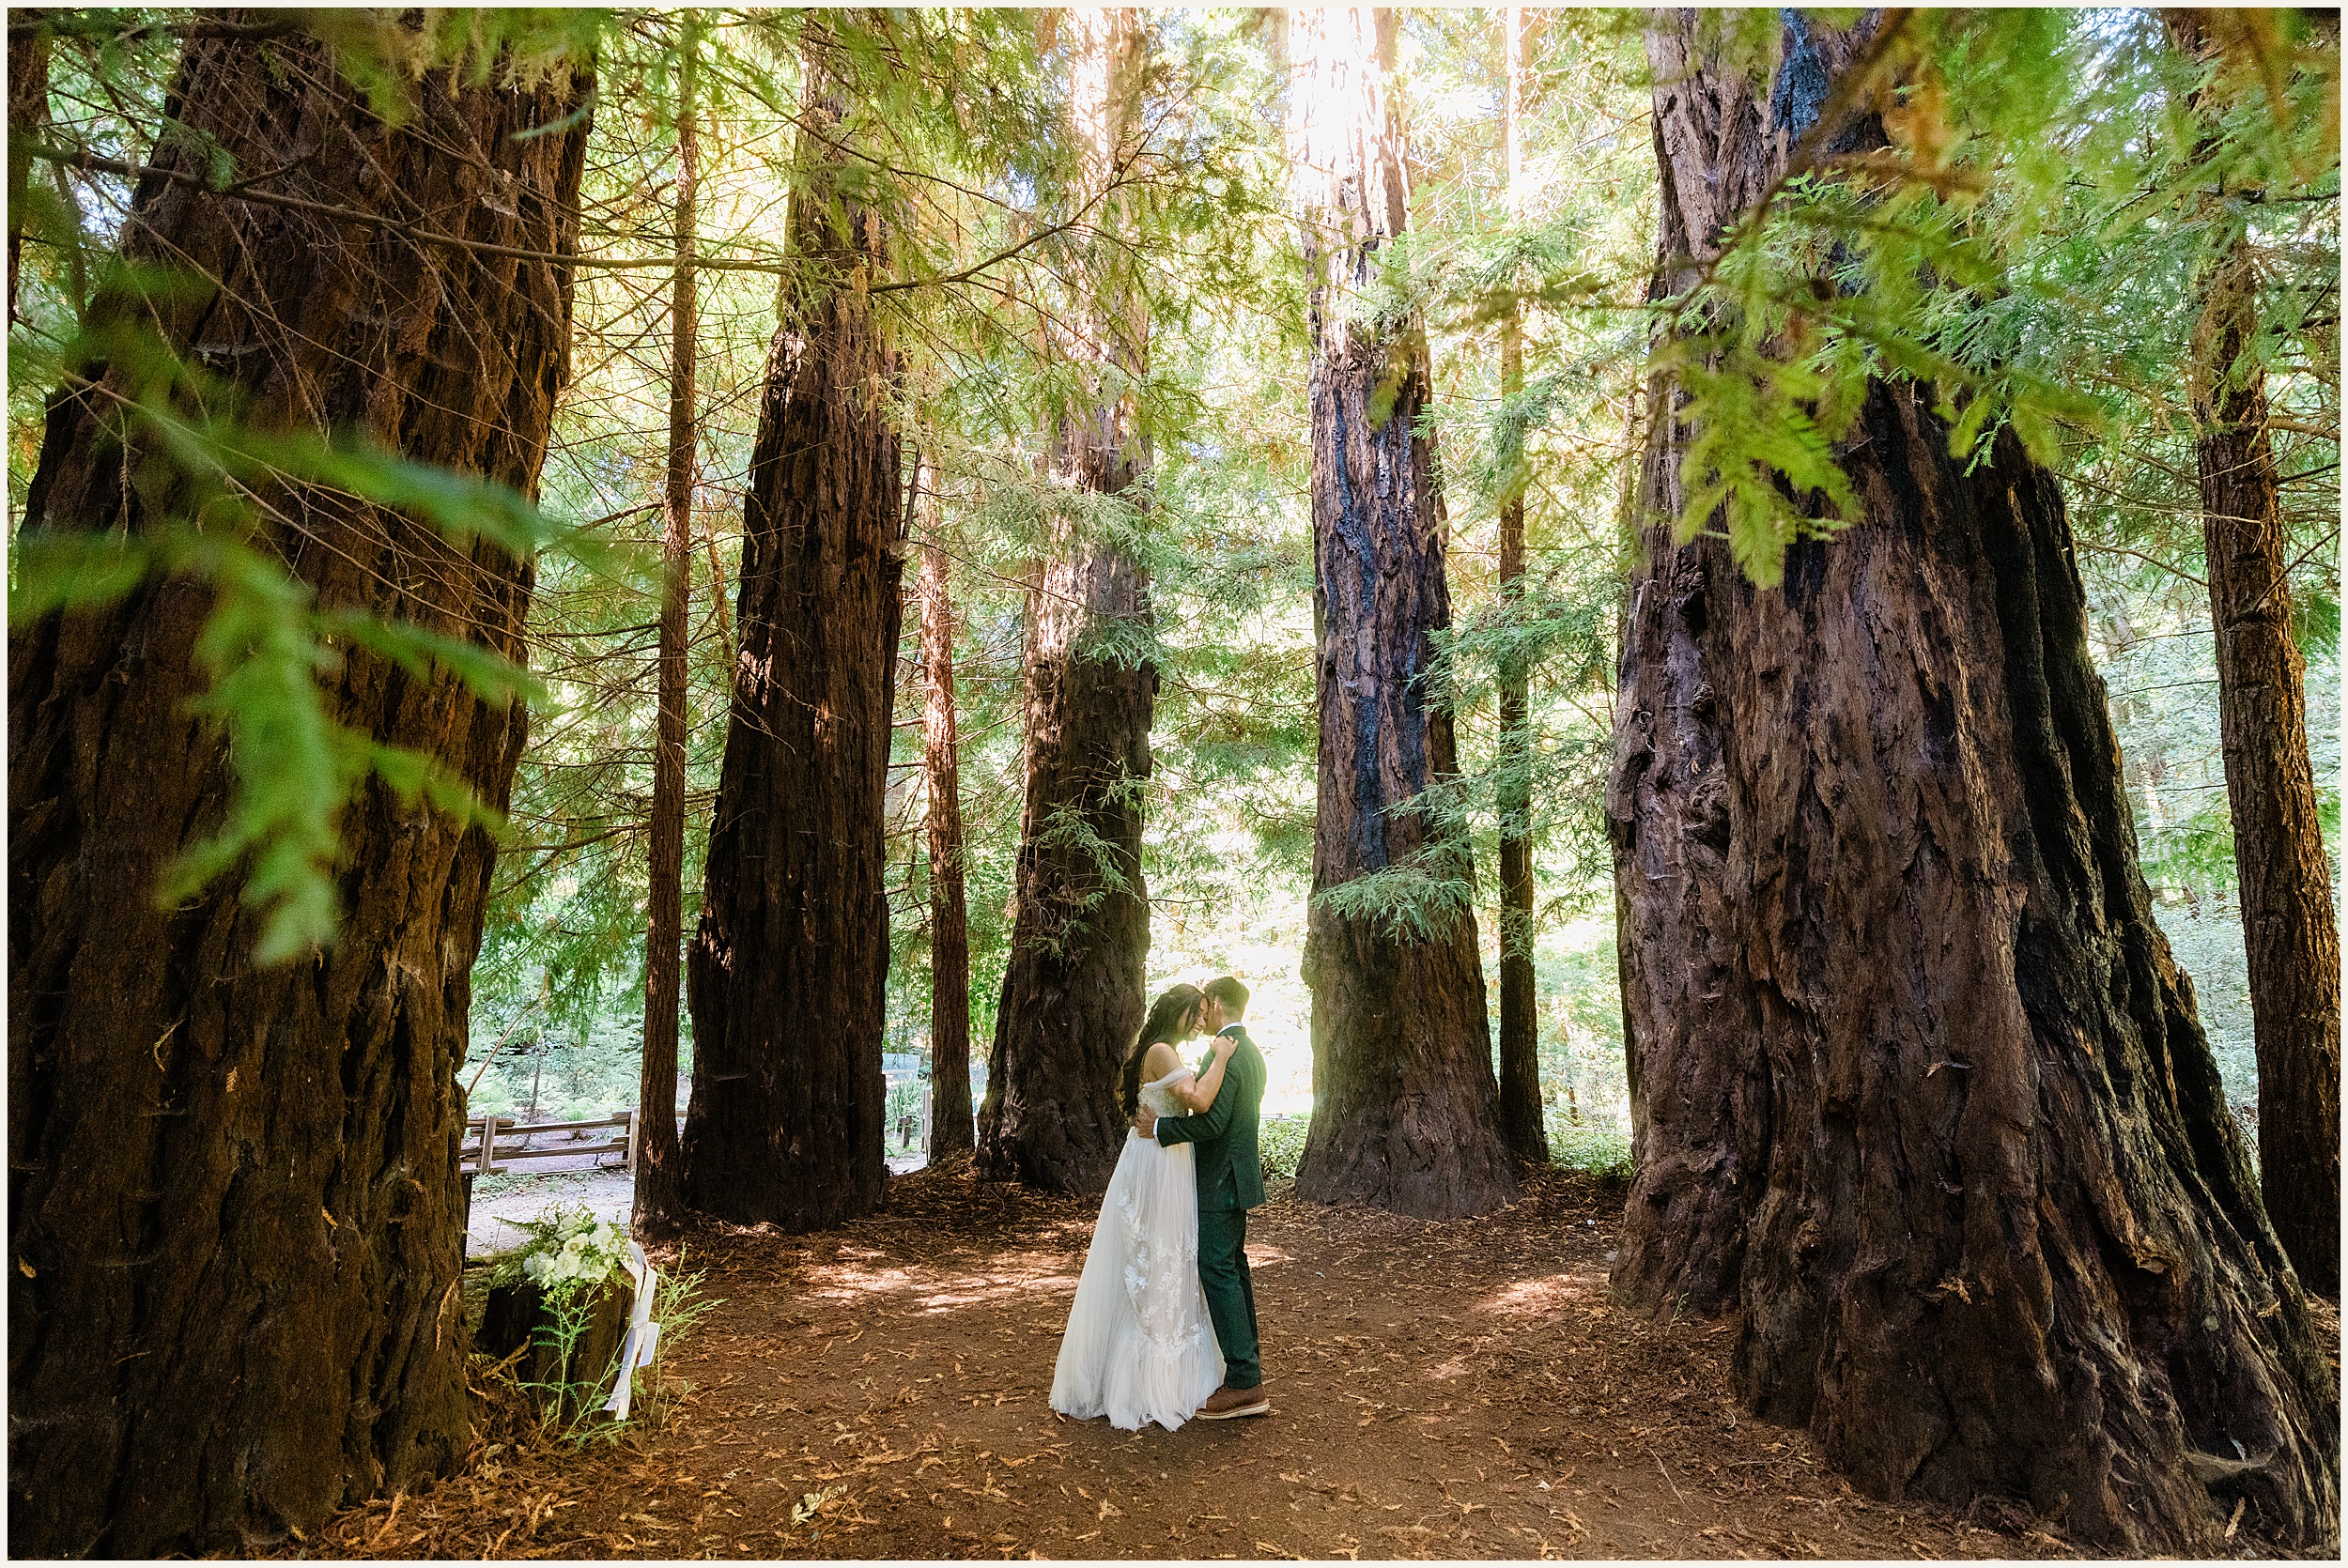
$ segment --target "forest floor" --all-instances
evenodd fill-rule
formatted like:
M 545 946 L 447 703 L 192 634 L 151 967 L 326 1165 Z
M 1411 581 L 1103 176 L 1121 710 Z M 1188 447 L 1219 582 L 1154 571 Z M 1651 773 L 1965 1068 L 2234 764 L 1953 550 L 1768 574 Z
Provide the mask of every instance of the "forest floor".
M 1045 1400 L 1097 1205 L 974 1181 L 965 1161 L 892 1179 L 882 1213 L 811 1237 L 713 1226 L 687 1237 L 684 1253 L 718 1303 L 663 1363 L 690 1385 L 661 1427 L 576 1449 L 487 1415 L 463 1471 L 428 1490 L 352 1509 L 285 1555 L 389 1557 L 1114 1558 L 2047 1557 L 2074 1551 L 2050 1528 L 2017 1514 L 1966 1517 L 1862 1499 L 1817 1462 L 1804 1435 L 1738 1414 L 1730 1393 L 1728 1321 L 1653 1321 L 1615 1307 L 1605 1284 L 1622 1203 L 1621 1188 L 1564 1173 L 1542 1174 L 1508 1209 L 1478 1220 L 1436 1224 L 1298 1201 L 1282 1182 L 1249 1226 L 1272 1415 L 1134 1434 L 1057 1417 Z

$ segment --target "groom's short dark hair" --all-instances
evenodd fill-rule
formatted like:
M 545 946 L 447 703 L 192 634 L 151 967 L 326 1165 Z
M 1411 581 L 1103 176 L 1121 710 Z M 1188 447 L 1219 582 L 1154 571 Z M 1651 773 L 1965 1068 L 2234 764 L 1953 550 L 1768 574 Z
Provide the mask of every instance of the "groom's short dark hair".
M 1203 994 L 1221 1003 L 1226 1013 L 1234 1021 L 1244 1018 L 1250 996 L 1248 989 L 1236 976 L 1223 976 L 1209 981 L 1202 988 Z

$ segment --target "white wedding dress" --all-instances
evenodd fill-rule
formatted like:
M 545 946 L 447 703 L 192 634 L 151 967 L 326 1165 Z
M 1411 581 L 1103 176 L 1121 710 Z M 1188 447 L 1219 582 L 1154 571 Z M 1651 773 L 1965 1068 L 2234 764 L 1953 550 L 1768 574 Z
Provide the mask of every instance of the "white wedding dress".
M 1221 1385 L 1225 1364 L 1209 1318 L 1197 1270 L 1197 1210 L 1194 1147 L 1186 1143 L 1166 1146 L 1131 1131 L 1107 1189 L 1059 1351 L 1050 1399 L 1051 1407 L 1076 1420 L 1106 1415 L 1116 1428 L 1135 1431 L 1152 1420 L 1170 1431 L 1178 1428 Z M 1191 1075 L 1187 1068 L 1140 1088 L 1141 1109 L 1157 1115 L 1182 1115 L 1188 1109 L 1172 1096 L 1169 1085 Z

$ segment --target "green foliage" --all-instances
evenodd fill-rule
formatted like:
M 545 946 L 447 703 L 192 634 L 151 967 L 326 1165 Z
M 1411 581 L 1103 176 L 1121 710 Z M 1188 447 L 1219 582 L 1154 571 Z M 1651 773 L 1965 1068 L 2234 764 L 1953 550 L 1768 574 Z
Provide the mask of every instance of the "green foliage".
M 2149 836 L 2142 865 L 2147 880 L 2156 884 L 2215 890 L 2232 881 L 2235 875 L 2235 848 L 2231 814 L 2222 792 L 2206 795 L 2197 809 L 2180 821 L 2165 823 Z
M 649 1372 L 649 1384 L 640 1390 L 639 1421 L 655 1431 L 666 1426 L 695 1386 L 691 1380 L 673 1376 L 675 1348 L 695 1334 L 704 1317 L 724 1300 L 706 1294 L 707 1271 L 688 1268 L 687 1249 L 680 1244 L 674 1264 L 657 1275 L 653 1317 L 661 1327 L 661 1342 Z M 645 1376 L 645 1369 L 639 1369 L 638 1376 Z
M 1131 889 L 1127 859 L 1118 845 L 1099 836 L 1085 808 L 1070 803 L 1054 807 L 1036 820 L 1030 839 L 1039 852 L 1058 852 L 1084 869 L 1073 874 L 1074 885 L 1059 893 L 1048 911 L 1031 929 L 1030 942 L 1036 949 L 1057 956 L 1063 954 L 1071 942 L 1087 929 L 1086 920 L 1106 897 Z M 1130 799 L 1142 792 L 1143 780 L 1127 775 L 1102 791 L 1104 805 Z
M 508 1015 L 503 996 L 487 999 L 474 1015 L 478 1054 L 498 1044 L 495 1055 L 479 1055 L 466 1077 L 478 1082 L 468 1101 L 468 1115 L 515 1115 L 530 1119 L 595 1120 L 636 1105 L 640 1096 L 642 1029 L 641 976 L 602 988 L 559 986 L 542 974 L 542 990 Z M 681 1048 L 681 1072 L 690 1073 L 690 1053 Z
M 1438 836 L 1465 834 L 1479 869 L 1413 862 L 1323 896 L 1398 930 L 1434 930 L 1500 884 L 1492 868 L 1503 826 L 1532 839 L 1542 898 L 1534 930 L 1507 934 L 1537 947 L 1543 928 L 1606 899 L 1611 869 L 1600 805 L 1610 751 L 1614 637 L 1625 561 L 1624 478 L 1636 463 L 1654 179 L 1641 44 L 1626 18 L 1600 13 L 1535 13 L 1527 38 L 1521 208 L 1512 213 L 1494 170 L 1502 165 L 1496 114 L 1504 40 L 1491 13 L 1413 13 L 1403 53 L 1415 175 L 1410 281 L 1389 286 L 1426 313 L 1433 341 L 1436 392 L 1427 422 L 1439 445 L 1448 512 L 1454 626 L 1438 638 L 1427 690 L 1455 715 L 1460 772 L 1400 808 L 1426 814 Z M 1514 592 L 1497 579 L 1498 513 L 1513 499 L 1524 506 L 1529 571 Z M 1497 690 L 1513 671 L 1528 680 L 1531 709 L 1526 746 L 1514 751 L 1499 743 Z M 1500 385 L 1499 335 L 1513 316 L 1522 336 L 1525 378 L 1514 392 Z
M 10 622 L 20 625 L 53 610 L 96 611 L 154 577 L 185 576 L 207 584 L 213 604 L 195 649 L 212 682 L 197 708 L 226 736 L 235 784 L 224 826 L 166 870 L 156 896 L 167 904 L 187 898 L 250 857 L 242 897 L 270 913 L 256 956 L 274 963 L 332 940 L 336 912 L 332 879 L 340 846 L 335 820 L 353 789 L 372 772 L 400 796 L 496 829 L 500 818 L 478 804 L 469 787 L 417 752 L 383 746 L 331 718 L 319 680 L 340 668 L 344 647 L 358 646 L 418 673 L 444 669 L 490 702 L 527 699 L 528 674 L 487 650 L 409 623 L 317 604 L 270 546 L 265 512 L 249 498 L 271 485 L 297 483 L 424 516 L 455 543 L 484 535 L 521 554 L 556 537 L 531 505 L 502 487 L 447 474 L 357 445 L 332 446 L 313 433 L 262 434 L 218 416 L 192 422 L 161 396 L 131 402 L 125 413 L 149 439 L 124 441 L 178 471 L 148 490 L 191 497 L 184 510 L 127 535 L 47 528 L 21 530 L 15 541 Z M 116 365 L 130 358 L 159 370 L 159 380 L 199 379 L 157 339 L 110 333 Z
M 1473 911 L 1475 889 L 1468 860 L 1455 846 L 1440 843 L 1413 859 L 1382 868 L 1323 889 L 1315 896 L 1315 902 L 1336 918 L 1370 923 L 1384 934 L 1398 941 L 1418 944 L 1446 939 Z
M 1630 1139 L 1616 1129 L 1604 1123 L 1551 1120 L 1546 1129 L 1552 1162 L 1570 1170 L 1627 1183 L 1634 1174 Z
M 2170 112 L 2187 90 L 2234 68 L 2184 62 L 2165 44 L 2156 17 L 2025 10 L 1888 12 L 1873 71 L 1839 83 L 1829 110 L 1875 106 L 1893 145 L 1885 151 L 1828 160 L 1799 147 L 1794 173 L 1736 227 L 1722 254 L 1657 309 L 1663 328 L 1652 361 L 1688 394 L 1687 486 L 1676 521 L 1681 537 L 1714 529 L 1757 584 L 1774 584 L 1792 541 L 1831 531 L 1852 506 L 1837 452 L 1870 378 L 1908 379 L 1931 387 L 1956 456 L 1970 457 L 1998 430 L 2010 427 L 2040 462 L 2060 463 L 2065 430 L 2093 441 L 2130 413 L 2093 395 L 2093 351 L 2075 324 L 2113 325 L 2097 302 L 2108 280 L 2139 273 L 2147 255 L 2171 255 L 2171 286 L 2193 279 L 2229 231 L 2195 217 L 2213 180 L 2337 206 L 2337 150 L 2325 103 L 2337 103 L 2338 42 L 2274 34 L 2263 93 L 2236 90 L 2217 135 Z M 2190 332 L 2172 295 L 2127 325 Z M 2141 135 L 2149 110 L 2163 133 Z
M 1264 1179 L 1293 1179 L 1301 1163 L 1310 1127 L 1310 1116 L 1303 1115 L 1274 1115 L 1261 1117 L 1259 1126 L 1259 1147 Z

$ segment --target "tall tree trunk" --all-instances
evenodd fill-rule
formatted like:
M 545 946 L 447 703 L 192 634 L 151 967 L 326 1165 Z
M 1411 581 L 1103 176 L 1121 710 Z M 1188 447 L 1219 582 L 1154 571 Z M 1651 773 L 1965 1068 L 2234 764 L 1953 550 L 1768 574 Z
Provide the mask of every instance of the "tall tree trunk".
M 1143 1017 L 1150 916 L 1140 858 L 1143 822 L 1139 791 L 1151 769 L 1149 738 L 1157 680 L 1156 669 L 1095 645 L 1151 618 L 1145 576 L 1131 551 L 1100 530 L 1096 508 L 1057 509 L 1031 608 L 1027 701 L 1027 789 L 1016 869 L 1014 927 L 979 1127 L 981 1174 L 1063 1191 L 1096 1192 L 1104 1188 L 1125 1137 L 1114 1083 Z M 1146 367 L 1149 322 L 1130 294 L 1094 280 L 1084 285 L 1085 343 L 1070 346 L 1084 360 L 1090 405 L 1058 418 L 1052 463 L 1059 482 L 1095 496 L 1135 499 L 1148 455 L 1135 428 L 1135 388 Z M 1137 10 L 1111 8 L 1068 12 L 1074 69 L 1071 114 L 1092 187 L 1107 185 L 1136 115 L 1146 44 Z
M 2306 730 L 2304 662 L 2292 633 L 2287 558 L 2262 375 L 2248 356 L 2257 326 L 2248 257 L 2240 242 L 2205 285 L 2205 311 L 2196 341 L 2197 454 L 2218 683 L 2225 772 L 2232 821 L 2259 1075 L 2259 1161 L 2264 1204 L 2287 1252 L 2309 1287 L 2336 1298 L 2340 1287 L 2340 949 Z
M 1626 629 L 1611 791 L 1627 1021 L 1639 1101 L 1636 1178 L 1615 1284 L 1638 1301 L 1739 1309 L 1735 1371 L 1741 1398 L 1767 1418 L 1809 1427 L 1830 1459 L 1877 1496 L 2019 1496 L 2098 1546 L 2127 1552 L 2217 1549 L 2234 1502 L 2258 1536 L 2294 1549 L 2336 1539 L 2338 1400 L 2302 1296 L 2267 1223 L 2183 976 L 2150 914 L 2060 492 L 2008 432 L 1970 473 L 1918 388 L 1877 382 L 1842 454 L 1862 510 L 1831 543 L 1797 546 L 1781 589 L 1753 589 L 1717 537 L 1673 545 L 1685 430 L 1668 385 L 1657 388 L 1643 491 L 1651 526 Z M 1660 288 L 1676 290 L 1775 175 L 1865 32 L 1788 32 L 1787 68 L 1768 96 L 1706 54 L 1693 13 L 1668 12 L 1647 32 L 1662 183 Z M 1828 150 L 1880 141 L 1865 121 Z
M 1290 12 L 1291 146 L 1310 279 L 1312 478 L 1320 750 L 1313 898 L 1303 972 L 1313 992 L 1315 1114 L 1296 1185 L 1314 1200 L 1361 1202 L 1428 1219 L 1482 1213 L 1515 1195 L 1516 1173 L 1502 1135 L 1487 1005 L 1471 900 L 1437 916 L 1440 933 L 1414 940 L 1378 917 L 1339 917 L 1323 900 L 1330 889 L 1389 868 L 1473 883 L 1473 858 L 1463 834 L 1397 807 L 1457 773 L 1452 717 L 1424 684 L 1436 634 L 1450 624 L 1444 531 L 1431 442 L 1415 431 L 1429 388 L 1429 349 L 1418 325 L 1389 331 L 1358 315 L 1379 247 L 1407 228 L 1407 180 L 1398 107 L 1389 97 L 1396 37 L 1394 11 L 1350 8 Z
M 696 212 L 698 168 L 696 24 L 689 14 L 681 22 L 686 35 L 679 67 L 668 448 L 665 476 L 662 546 L 663 581 L 657 676 L 657 723 L 648 872 L 646 975 L 634 1208 L 635 1226 L 649 1235 L 668 1234 L 681 1222 L 683 1211 L 676 1108 L 679 1047 L 682 887 L 691 520 L 698 439 L 695 362 L 697 354 Z
M 949 586 L 949 562 L 936 530 L 942 522 L 924 469 L 920 500 L 930 513 L 919 581 L 921 660 L 926 686 L 924 712 L 924 759 L 932 941 L 931 1070 L 932 1089 L 930 1159 L 935 1162 L 973 1149 L 973 1117 L 969 1085 L 970 1043 L 969 971 L 953 654 L 954 623 Z
M 2323 844 L 2306 727 L 2304 662 L 2292 632 L 2288 562 L 2263 377 L 2257 357 L 2257 280 L 2247 234 L 2217 194 L 2205 215 L 2231 236 L 2201 280 L 2201 314 L 2193 340 L 2192 392 L 2208 586 L 2215 637 L 2225 774 L 2233 827 L 2259 1079 L 2259 1161 L 2263 1198 L 2283 1246 L 2309 1287 L 2337 1299 L 2340 1287 L 2340 951 L 2327 858 Z M 2169 12 L 2167 22 L 2179 50 L 2194 57 L 2207 47 L 2192 12 Z
M 18 8 L 9 19 L 10 26 L 29 29 L 8 42 L 8 320 L 11 325 L 19 318 L 19 272 L 32 160 L 27 143 L 43 135 L 47 130 L 51 40 L 47 29 L 39 24 L 44 12 L 32 8 Z
M 1536 894 L 1530 822 L 1532 747 L 1527 662 L 1512 653 L 1503 661 L 1499 684 L 1500 756 L 1501 1007 L 1499 1090 L 1503 1136 L 1519 1159 L 1545 1164 L 1548 1158 L 1538 1066 L 1538 1028 L 1532 947 Z M 1506 81 L 1504 103 L 1508 218 L 1513 225 L 1523 218 L 1522 177 L 1523 8 L 1510 5 L 1505 17 Z M 1513 612 L 1522 597 L 1526 566 L 1522 475 L 1517 471 L 1508 480 L 1500 514 L 1501 593 Z M 1502 326 L 1502 389 L 1504 399 L 1517 396 L 1522 386 L 1522 310 L 1513 298 Z
M 253 960 L 260 919 L 224 881 L 174 909 L 157 907 L 158 871 L 220 823 L 229 784 L 224 746 L 187 706 L 206 687 L 194 649 L 211 601 L 200 583 L 174 578 L 98 611 L 47 618 L 9 636 L 10 1550 L 30 1557 L 254 1550 L 349 1501 L 452 1468 L 469 1440 L 460 1295 L 459 1064 L 494 851 L 492 836 L 370 781 L 341 814 L 343 920 L 335 947 L 272 968 Z M 122 235 L 129 257 L 211 281 L 203 293 L 101 297 L 101 313 L 144 315 L 166 344 L 242 387 L 254 429 L 358 429 L 411 458 L 534 492 L 569 346 L 570 267 L 414 243 L 406 225 L 564 256 L 575 250 L 589 79 L 564 71 L 533 86 L 455 88 L 446 70 L 419 82 L 412 114 L 395 128 L 362 103 L 326 45 L 298 34 L 266 43 L 209 37 L 189 42 L 165 113 L 195 134 L 159 146 L 157 164 L 210 177 L 207 148 L 224 149 L 237 172 L 277 171 L 281 193 L 394 218 L 401 227 L 332 220 L 147 177 Z M 533 569 L 485 541 L 456 545 L 425 522 L 332 492 L 285 484 L 259 497 L 277 551 L 322 604 L 407 619 L 518 660 Z M 331 716 L 385 745 L 418 749 L 502 808 L 523 743 L 525 711 L 353 649 L 325 680 Z M 141 370 L 101 367 L 52 400 L 27 528 L 155 527 L 165 502 L 138 437 L 126 452 L 116 400 Z
M 884 807 L 899 633 L 904 540 L 900 439 L 887 410 L 899 365 L 861 285 L 887 268 L 882 215 L 849 182 L 843 89 L 827 68 L 837 44 L 827 38 L 810 48 L 804 182 L 791 201 L 790 243 L 810 269 L 789 296 L 770 353 L 749 479 L 737 616 L 739 642 L 725 760 L 710 833 L 703 913 L 687 958 L 697 1060 L 681 1159 L 687 1204 L 704 1214 L 804 1232 L 876 1208 L 883 1185 L 885 982 L 888 957 Z

